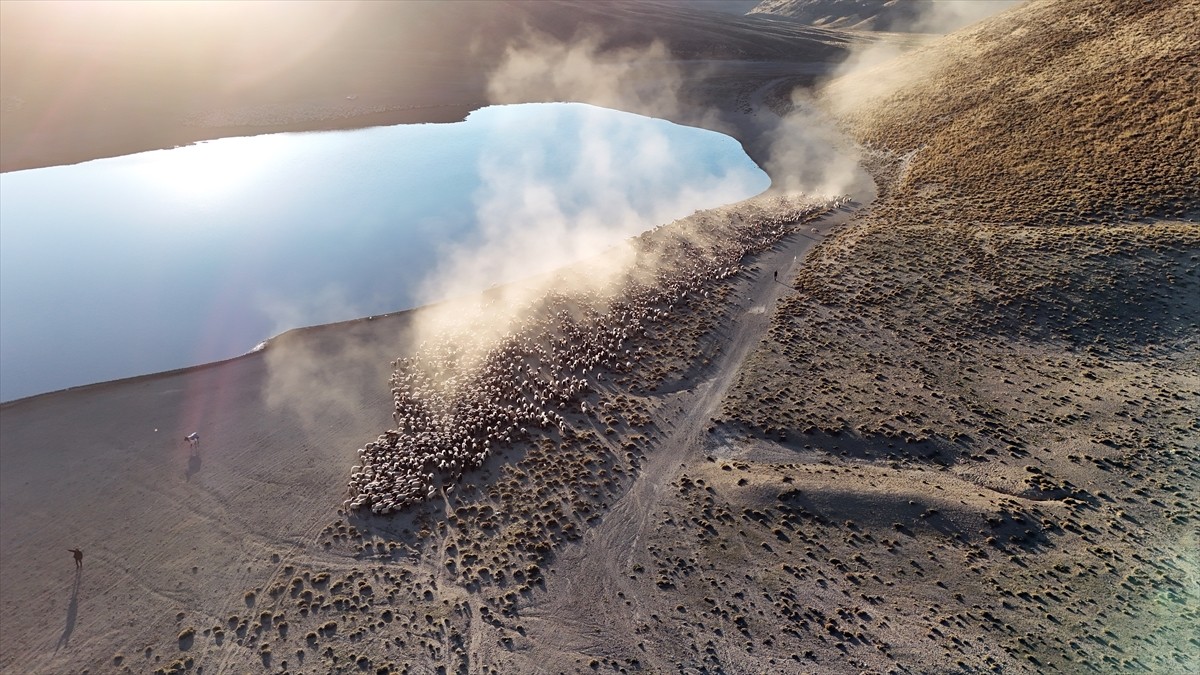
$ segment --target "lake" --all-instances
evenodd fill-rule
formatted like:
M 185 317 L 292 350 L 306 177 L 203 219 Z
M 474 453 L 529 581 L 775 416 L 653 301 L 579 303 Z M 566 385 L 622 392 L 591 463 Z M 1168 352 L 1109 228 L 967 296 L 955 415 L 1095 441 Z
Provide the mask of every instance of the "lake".
M 714 132 L 583 104 L 549 103 L 489 107 L 473 112 L 464 122 L 228 138 L 177 148 L 69 165 L 0 174 L 0 401 L 86 384 L 199 364 L 243 354 L 269 337 L 289 329 L 395 311 L 558 267 L 676 218 L 758 194 L 771 182 L 734 139 Z M 462 260 L 480 260 L 464 278 Z M 439 283 L 455 273 L 455 284 Z

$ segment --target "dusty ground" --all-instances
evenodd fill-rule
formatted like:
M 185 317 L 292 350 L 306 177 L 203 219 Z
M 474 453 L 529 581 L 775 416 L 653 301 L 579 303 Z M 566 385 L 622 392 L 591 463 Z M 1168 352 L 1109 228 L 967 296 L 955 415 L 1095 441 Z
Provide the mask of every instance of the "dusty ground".
M 920 106 L 882 99 L 845 120 L 852 134 L 877 146 L 865 155 L 880 190 L 812 222 L 784 220 L 786 231 L 743 260 L 740 273 L 706 286 L 635 342 L 646 350 L 638 368 L 595 383 L 588 412 L 566 413 L 570 424 L 520 442 L 432 502 L 388 518 L 338 512 L 357 447 L 393 425 L 387 379 L 419 312 L 288 333 L 258 353 L 221 364 L 43 396 L 0 406 L 0 671 L 31 672 L 1119 672 L 1189 673 L 1200 669 L 1199 511 L 1200 386 L 1197 191 L 1184 182 L 1194 128 L 1169 133 L 1196 97 L 1167 90 L 1163 125 L 1142 128 L 1147 140 L 1119 148 L 1132 168 L 1158 152 L 1162 200 L 1114 161 L 1095 161 L 1089 181 L 1067 179 L 1062 196 L 1036 172 L 996 184 L 937 168 L 971 166 L 977 145 L 954 145 L 950 129 L 1000 116 L 955 112 L 961 100 L 994 101 L 977 77 Z M 1171 22 L 1119 1 L 1081 18 L 1070 1 L 1031 4 L 1031 24 L 987 26 L 997 52 L 1044 24 L 1069 45 L 1085 30 L 1110 73 L 1147 61 L 1104 40 L 1126 23 L 1175 39 Z M 723 103 L 722 119 L 750 149 L 789 101 L 776 90 L 807 77 L 766 63 L 755 75 L 703 80 L 686 91 Z M 694 216 L 724 229 L 776 216 L 770 201 L 758 200 Z M 1065 135 L 1063 157 L 1075 157 L 1070 127 L 1042 136 L 1035 161 L 1054 167 L 1053 137 Z M 1027 151 L 999 134 L 978 162 L 994 162 Z M 1051 75 L 1014 58 L 1000 70 L 1017 80 Z M 1124 125 L 1114 114 L 1081 134 L 1116 136 Z M 913 130 L 900 136 L 886 111 L 894 105 Z M 959 36 L 948 49 L 968 61 L 973 40 Z M 84 569 L 76 574 L 66 548 L 84 549 Z M 192 454 L 181 438 L 199 428 L 203 444 Z M 915 148 L 937 141 L 946 157 Z

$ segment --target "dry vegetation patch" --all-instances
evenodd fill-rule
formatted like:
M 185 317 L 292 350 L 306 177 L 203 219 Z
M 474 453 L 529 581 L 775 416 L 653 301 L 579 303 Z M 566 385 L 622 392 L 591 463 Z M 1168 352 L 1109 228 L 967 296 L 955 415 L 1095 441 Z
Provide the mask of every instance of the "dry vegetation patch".
M 751 473 L 784 472 L 789 494 L 833 557 L 807 564 L 828 579 L 836 571 L 865 591 L 857 600 L 901 614 L 921 635 L 862 622 L 860 643 L 895 641 L 884 657 L 961 669 L 1188 672 L 1200 666 L 1196 646 L 1179 631 L 1200 617 L 1200 596 L 1187 588 L 1197 569 L 1194 556 L 1182 552 L 1195 541 L 1200 473 L 1191 459 L 1200 443 L 1200 196 L 1196 97 L 1176 59 L 1195 60 L 1194 14 L 1183 4 L 1047 2 L 989 21 L 900 60 L 898 68 L 921 66 L 931 74 L 846 115 L 846 125 L 864 141 L 897 154 L 898 164 L 876 173 L 883 189 L 870 213 L 818 246 L 794 282 L 797 292 L 780 303 L 769 332 L 725 402 L 726 453 Z M 753 504 L 751 522 L 766 527 L 771 517 L 751 477 L 710 497 Z M 848 80 L 834 83 L 827 96 L 847 95 Z M 870 536 L 853 554 L 839 542 Z M 913 564 L 903 588 L 894 583 L 904 563 Z M 937 566 L 953 550 L 957 565 Z M 815 471 L 841 474 L 815 482 Z M 808 462 L 781 467 L 788 456 Z M 859 554 L 861 571 L 845 562 Z
M 900 152 L 918 150 L 901 190 L 912 197 L 937 195 L 942 201 L 923 199 L 911 205 L 921 221 L 950 217 L 960 222 L 1003 224 L 1075 224 L 1159 215 L 1182 216 L 1200 206 L 1200 159 L 1194 151 L 1200 134 L 1200 102 L 1188 64 L 1200 61 L 1200 46 L 1190 37 L 1200 31 L 1200 21 L 1191 3 L 1146 3 L 1135 0 L 1112 0 L 1079 6 L 1070 0 L 1031 1 L 1022 12 L 997 16 L 875 70 L 869 77 L 892 86 L 865 88 L 852 76 L 832 83 L 825 97 L 846 110 L 845 123 L 861 141 Z

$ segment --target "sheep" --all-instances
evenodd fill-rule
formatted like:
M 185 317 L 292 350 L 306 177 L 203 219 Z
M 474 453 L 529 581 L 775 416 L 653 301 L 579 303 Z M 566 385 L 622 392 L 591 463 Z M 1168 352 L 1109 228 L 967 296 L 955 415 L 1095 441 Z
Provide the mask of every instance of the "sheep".
M 649 337 L 651 325 L 669 320 L 671 306 L 713 296 L 706 282 L 738 274 L 744 254 L 770 244 L 786 233 L 804 212 L 782 201 L 787 213 L 747 218 L 734 227 L 731 238 L 711 248 L 705 256 L 687 256 L 678 266 L 661 271 L 653 284 L 630 286 L 627 296 L 607 304 L 604 312 L 587 305 L 599 297 L 589 292 L 572 298 L 551 294 L 528 305 L 541 308 L 483 356 L 478 370 L 459 370 L 460 349 L 437 346 L 437 341 L 423 342 L 415 356 L 392 360 L 391 391 L 395 426 L 361 451 L 349 487 L 363 499 L 351 501 L 387 510 L 433 498 L 439 483 L 449 492 L 464 473 L 481 466 L 496 450 L 530 437 L 529 426 L 566 433 L 569 427 L 562 415 L 576 402 L 582 415 L 590 415 L 596 406 L 586 400 L 596 382 L 605 381 L 609 371 L 629 372 L 648 355 L 635 341 Z

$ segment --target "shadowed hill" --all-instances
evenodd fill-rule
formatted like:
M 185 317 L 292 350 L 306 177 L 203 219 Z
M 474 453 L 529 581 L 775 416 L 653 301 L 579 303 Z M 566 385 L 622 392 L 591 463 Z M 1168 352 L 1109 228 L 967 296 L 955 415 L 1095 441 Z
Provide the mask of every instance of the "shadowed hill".
M 711 12 L 683 3 L 620 0 L 602 3 L 554 2 L 514 0 L 507 15 L 509 22 L 519 21 L 519 25 L 501 32 L 499 37 L 489 29 L 489 35 L 502 38 L 526 26 L 565 40 L 593 31 L 606 36 L 605 48 L 641 46 L 655 40 L 662 41 L 672 55 L 682 59 L 719 59 L 792 60 L 803 61 L 842 60 L 837 47 L 847 45 L 849 40 L 841 33 L 813 27 L 794 21 L 781 21 L 756 15 L 740 16 Z
M 76 162 L 234 135 L 462 119 L 471 110 L 487 104 L 486 78 L 515 39 L 534 33 L 563 40 L 603 35 L 599 53 L 658 42 L 676 59 L 840 62 L 853 38 L 796 22 L 720 13 L 673 2 L 534 2 L 508 0 L 492 2 L 385 2 L 281 4 L 271 3 L 173 3 L 145 7 L 135 3 L 3 3 L 0 7 L 0 104 L 0 171 Z M 212 111 L 249 110 L 273 112 L 256 122 Z

